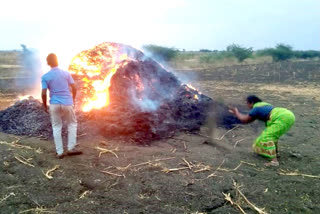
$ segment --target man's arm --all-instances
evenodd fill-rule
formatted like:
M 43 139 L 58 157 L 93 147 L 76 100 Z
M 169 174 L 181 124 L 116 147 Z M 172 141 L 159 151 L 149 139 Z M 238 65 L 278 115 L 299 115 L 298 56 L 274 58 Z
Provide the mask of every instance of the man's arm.
M 42 96 L 43 105 L 46 113 L 47 112 L 48 114 L 47 101 L 47 89 L 42 89 L 41 98 Z
M 73 102 L 75 106 L 75 101 L 77 90 L 77 89 L 74 83 L 72 84 L 70 84 L 72 91 Z
M 251 117 L 251 116 L 247 114 L 243 114 L 239 112 L 237 108 L 232 108 L 232 106 L 229 110 L 229 112 L 233 114 L 243 123 L 249 123 L 253 121 L 255 120 Z

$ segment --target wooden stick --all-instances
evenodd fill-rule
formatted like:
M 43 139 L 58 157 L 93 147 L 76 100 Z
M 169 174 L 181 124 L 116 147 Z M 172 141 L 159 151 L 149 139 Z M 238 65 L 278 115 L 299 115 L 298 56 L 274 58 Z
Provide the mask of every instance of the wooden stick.
M 124 177 L 125 179 L 125 175 L 121 175 L 110 172 L 106 171 L 99 171 L 106 174 L 115 176 L 120 177 Z
M 201 169 L 193 171 L 195 172 L 193 173 L 197 173 L 205 171 L 210 171 L 211 169 L 211 167 L 209 166 L 205 166 Z
M 92 192 L 87 190 L 83 192 L 80 196 L 78 200 L 82 199 L 88 194 Z
M 0 141 L 0 144 L 7 145 L 11 147 L 17 148 L 20 149 L 25 149 L 34 150 L 38 153 L 42 153 L 41 149 L 40 148 L 36 149 L 29 146 L 25 146 L 25 145 L 18 144 L 18 141 L 14 141 L 11 143 L 6 142 L 4 141 Z
M 240 126 L 236 126 L 226 132 L 219 138 L 216 138 L 214 139 L 219 141 L 222 140 L 225 136 L 227 134 L 235 129 L 239 127 Z
M 305 177 L 316 178 L 320 179 L 320 176 L 311 175 L 295 172 L 290 172 L 282 170 L 282 172 L 278 172 L 278 174 L 282 175 L 293 176 L 300 176 Z
M 129 164 L 125 167 L 115 167 L 116 169 L 122 171 L 126 171 L 131 165 L 131 163 Z
M 107 153 L 111 153 L 116 157 L 118 158 L 118 155 L 113 151 L 118 151 L 118 149 L 117 148 L 113 150 L 111 150 L 103 148 L 97 146 L 96 148 L 95 146 L 96 149 L 101 151 L 99 154 L 99 158 L 101 155 L 102 154 Z
M 184 158 L 181 159 L 188 165 L 188 166 L 191 171 L 192 169 L 190 168 L 192 168 L 189 162 Z
M 60 165 L 57 165 L 53 167 L 53 168 L 49 170 L 45 173 L 42 171 L 45 176 L 49 179 L 50 179 L 50 180 L 54 178 L 49 174 L 51 173 L 60 167 L 58 166 Z
M 187 150 L 187 147 L 185 142 L 183 142 L 184 146 L 184 149 Z
M 252 166 L 256 167 L 256 164 L 251 163 L 243 161 L 240 161 L 240 163 L 242 163 Z
M 214 174 L 218 171 L 225 161 L 225 159 L 224 159 L 215 171 L 211 174 L 206 177 L 209 178 L 217 175 Z
M 242 164 L 242 162 L 240 162 L 238 166 L 233 169 L 231 169 L 219 168 L 218 170 L 229 172 L 232 171 L 236 171 Z
M 59 213 L 56 211 L 49 211 L 46 209 L 41 207 L 38 207 L 34 208 L 26 210 L 19 212 L 19 214 L 26 213 L 33 211 L 35 212 L 33 213 Z
M 244 140 L 245 139 L 241 139 L 241 140 L 236 141 L 234 145 L 234 148 L 236 148 L 237 144 Z
M 21 156 L 20 155 L 21 158 L 17 157 L 19 156 L 15 156 L 14 155 L 15 159 L 24 164 L 32 167 L 36 167 L 35 166 L 27 162 L 29 161 L 27 160 Z M 20 159 L 23 158 L 25 160 Z
M 177 171 L 188 169 L 190 168 L 188 167 L 182 167 L 178 168 L 173 168 L 171 169 L 165 168 L 161 171 L 167 173 L 168 173 L 172 172 Z
M 225 197 L 225 200 L 229 202 L 230 202 L 231 205 L 236 206 L 236 208 L 238 208 L 242 214 L 246 214 L 244 210 L 243 210 L 239 204 L 233 201 L 232 200 L 229 192 L 228 194 L 222 193 Z
M 151 161 L 144 162 L 139 164 L 133 165 L 131 166 L 133 167 L 142 166 L 140 165 L 145 165 L 155 162 L 164 161 L 174 159 L 177 157 L 170 157 L 168 158 L 158 159 Z
M 9 197 L 14 196 L 15 196 L 15 193 L 12 192 L 8 194 L 1 199 L 0 202 L 1 203 L 9 198 Z
M 250 206 L 260 214 L 268 214 L 268 213 L 264 211 L 264 207 L 263 209 L 261 209 L 257 207 L 246 198 L 244 194 L 240 191 L 238 186 L 237 185 L 235 181 L 233 183 L 235 188 L 237 191 L 246 202 L 249 206 Z
M 108 189 L 110 189 L 118 184 L 119 184 L 119 178 L 117 178 L 116 182 L 108 186 Z

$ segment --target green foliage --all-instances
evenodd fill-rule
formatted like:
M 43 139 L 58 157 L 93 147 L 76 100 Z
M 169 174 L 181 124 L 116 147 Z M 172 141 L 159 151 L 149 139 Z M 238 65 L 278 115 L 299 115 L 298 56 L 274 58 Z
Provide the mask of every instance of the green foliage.
M 274 49 L 272 48 L 264 48 L 266 49 L 257 50 L 256 52 L 256 56 L 260 57 L 261 56 L 272 56 L 272 53 Z
M 149 44 L 151 45 L 144 45 L 143 48 L 146 51 L 151 53 L 155 59 L 162 61 L 169 61 L 176 56 L 176 55 L 178 51 L 174 48 L 169 48 L 155 45 Z
M 206 64 L 217 62 L 215 61 L 221 60 L 225 58 L 228 58 L 232 56 L 231 54 L 225 51 L 215 51 L 217 52 L 212 52 L 204 54 L 202 54 L 199 58 L 200 63 L 208 63 Z
M 274 48 L 270 48 L 264 49 L 257 51 L 257 55 L 260 56 L 271 56 L 274 62 L 282 61 L 287 60 L 293 57 L 294 57 L 294 51 L 293 51 L 291 46 L 289 45 L 283 44 L 279 44 Z
M 238 59 L 239 62 L 243 62 L 246 59 L 252 56 L 253 51 L 252 48 L 247 48 L 241 47 L 241 46 L 236 44 L 232 44 L 227 47 L 227 52 L 229 53 Z
M 294 55 L 294 53 L 291 46 L 289 45 L 282 44 L 278 44 L 275 49 L 274 48 L 272 52 L 271 50 L 271 55 L 273 59 L 273 61 L 277 62 L 278 61 L 282 61 L 287 60 L 293 57 Z
M 320 51 L 311 50 L 305 51 L 294 51 L 290 45 L 280 44 L 279 44 L 275 47 L 277 48 L 270 48 L 259 50 L 256 53 L 257 56 L 271 56 L 273 60 L 273 61 L 277 62 L 280 61 L 287 60 L 294 57 L 300 59 L 309 59 L 313 58 L 320 57 Z
M 309 59 L 313 58 L 320 57 L 320 51 L 310 50 L 306 51 L 294 51 L 294 55 L 296 58 L 305 59 Z
M 206 49 L 200 49 L 199 52 L 204 52 L 204 53 L 208 52 L 212 52 L 212 50 Z

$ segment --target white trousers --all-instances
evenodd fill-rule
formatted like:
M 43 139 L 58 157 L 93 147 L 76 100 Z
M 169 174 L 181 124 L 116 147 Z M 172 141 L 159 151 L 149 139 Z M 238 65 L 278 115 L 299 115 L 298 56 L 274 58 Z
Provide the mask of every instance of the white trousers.
M 67 124 L 68 130 L 68 150 L 72 150 L 76 145 L 77 129 L 77 122 L 73 106 L 69 106 L 58 104 L 50 104 L 50 114 L 54 140 L 55 145 L 57 154 L 60 155 L 63 153 L 63 148 L 62 133 L 63 120 L 65 120 Z

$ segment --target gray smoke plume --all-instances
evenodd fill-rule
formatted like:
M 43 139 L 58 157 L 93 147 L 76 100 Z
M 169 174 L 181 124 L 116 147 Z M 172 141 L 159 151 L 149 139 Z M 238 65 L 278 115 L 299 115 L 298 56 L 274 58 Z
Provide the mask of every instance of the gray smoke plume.
M 40 94 L 40 86 L 42 71 L 41 62 L 39 54 L 37 50 L 27 48 L 25 44 L 21 44 L 22 50 L 21 59 L 22 67 L 16 78 L 16 87 L 21 90 L 25 93 L 27 93 L 30 95 L 35 95 Z

